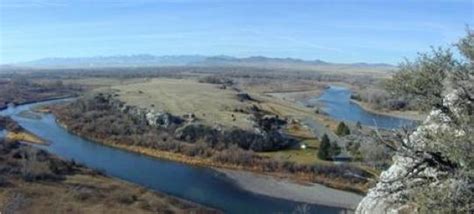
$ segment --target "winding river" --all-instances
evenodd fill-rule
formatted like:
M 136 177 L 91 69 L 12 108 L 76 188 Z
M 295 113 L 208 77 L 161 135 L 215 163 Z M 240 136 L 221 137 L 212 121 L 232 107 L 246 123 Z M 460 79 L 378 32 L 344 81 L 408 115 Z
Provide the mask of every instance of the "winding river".
M 365 110 L 357 104 L 351 101 L 351 91 L 347 88 L 335 86 L 331 86 L 325 90 L 321 96 L 311 98 L 305 102 L 312 105 L 323 104 L 323 111 L 332 117 L 338 120 L 347 121 L 355 123 L 359 122 L 363 125 L 371 126 L 386 129 L 397 129 L 403 127 L 413 127 L 416 123 L 412 120 L 372 113 Z
M 162 192 L 222 210 L 227 213 L 291 213 L 302 203 L 259 195 L 244 190 L 224 175 L 212 169 L 192 166 L 174 162 L 156 159 L 130 152 L 109 147 L 89 141 L 69 133 L 55 122 L 55 117 L 51 114 L 43 114 L 40 119 L 26 118 L 19 115 L 23 111 L 27 111 L 38 105 L 60 102 L 62 100 L 56 100 L 18 106 L 9 108 L 0 112 L 0 115 L 7 115 L 11 117 L 26 129 L 51 143 L 49 146 L 41 146 L 45 149 L 63 158 L 75 161 L 91 168 L 101 170 L 110 176 L 119 178 L 157 191 Z M 309 206 L 312 212 L 323 213 L 340 213 L 342 209 L 313 204 Z

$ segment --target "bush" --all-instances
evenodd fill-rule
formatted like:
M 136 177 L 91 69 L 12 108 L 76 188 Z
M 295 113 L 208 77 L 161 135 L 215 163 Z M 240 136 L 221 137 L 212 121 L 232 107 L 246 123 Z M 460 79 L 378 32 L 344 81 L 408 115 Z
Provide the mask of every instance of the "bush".
M 207 76 L 199 80 L 199 82 L 204 83 L 217 84 L 221 84 L 230 86 L 234 84 L 233 80 L 225 77 L 219 76 Z

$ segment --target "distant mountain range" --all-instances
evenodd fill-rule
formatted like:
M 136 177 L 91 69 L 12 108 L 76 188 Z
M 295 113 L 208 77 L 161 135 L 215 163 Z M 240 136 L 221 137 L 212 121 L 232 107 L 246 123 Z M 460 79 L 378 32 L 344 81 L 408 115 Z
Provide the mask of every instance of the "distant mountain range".
M 382 68 L 389 69 L 394 67 L 393 65 L 381 63 L 374 64 L 368 63 L 352 63 L 348 64 L 332 63 L 320 60 L 304 60 L 292 58 L 273 58 L 261 56 L 256 56 L 243 58 L 239 58 L 225 55 L 215 56 L 191 55 L 157 56 L 145 54 L 139 55 L 123 55 L 111 56 L 89 57 L 67 58 L 45 58 L 27 62 L 4 65 L 1 67 L 22 67 L 45 68 L 83 68 L 106 67 L 137 67 L 160 66 L 243 66 L 291 68 L 302 68 L 318 66 L 339 66 L 365 68 Z

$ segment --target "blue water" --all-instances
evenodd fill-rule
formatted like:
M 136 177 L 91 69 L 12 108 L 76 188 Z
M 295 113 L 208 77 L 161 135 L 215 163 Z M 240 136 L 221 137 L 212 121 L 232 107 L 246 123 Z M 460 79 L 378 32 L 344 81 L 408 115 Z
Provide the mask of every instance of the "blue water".
M 101 170 L 110 176 L 115 177 L 152 189 L 222 210 L 227 213 L 292 213 L 300 203 L 254 194 L 242 189 L 222 174 L 208 168 L 196 167 L 174 162 L 156 159 L 130 152 L 109 147 L 88 141 L 69 133 L 55 122 L 55 116 L 46 113 L 41 119 L 31 119 L 18 116 L 18 113 L 41 103 L 20 106 L 2 111 L 0 115 L 9 115 L 26 129 L 51 143 L 49 146 L 44 146 L 44 148 L 57 155 L 66 159 L 72 159 L 91 168 Z M 318 205 L 309 205 L 312 213 L 340 213 L 341 209 Z M 50 103 L 59 101 L 49 101 L 44 103 Z
M 327 113 L 329 116 L 339 120 L 353 122 L 359 122 L 363 125 L 371 126 L 380 128 L 385 129 L 397 129 L 403 127 L 413 127 L 415 124 L 415 122 L 411 120 L 383 115 L 371 113 L 366 111 L 358 105 L 352 102 L 350 98 L 351 94 L 351 91 L 343 87 L 331 86 L 323 92 L 323 94 L 319 97 L 309 100 L 310 103 L 323 103 L 323 111 Z

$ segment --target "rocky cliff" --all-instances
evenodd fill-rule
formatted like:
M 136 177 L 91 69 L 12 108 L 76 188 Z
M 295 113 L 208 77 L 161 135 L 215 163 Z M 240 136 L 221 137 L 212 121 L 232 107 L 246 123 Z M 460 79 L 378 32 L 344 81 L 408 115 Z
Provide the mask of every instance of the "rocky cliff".
M 464 95 L 461 91 L 454 91 L 445 96 L 443 101 L 443 105 L 433 110 L 424 122 L 412 133 L 405 137 L 398 147 L 397 153 L 393 158 L 393 165 L 388 169 L 381 173 L 378 183 L 368 193 L 358 206 L 356 213 L 414 213 L 419 212 L 418 205 L 413 198 L 418 196 L 417 194 L 427 188 L 431 188 L 445 190 L 446 197 L 451 197 L 453 188 L 459 188 L 461 183 L 466 183 L 466 180 L 458 179 L 456 169 L 462 167 L 463 162 L 461 161 L 454 163 L 442 153 L 443 150 L 433 150 L 434 146 L 444 149 L 448 151 L 450 146 L 455 147 L 457 142 L 455 139 L 461 136 L 471 135 L 473 133 L 467 133 L 454 123 L 460 120 L 467 116 L 472 118 L 472 109 L 474 104 L 468 99 L 463 99 Z M 442 202 L 438 202 L 438 206 L 450 206 Z M 449 138 L 437 136 L 452 136 Z M 471 186 L 469 180 L 467 186 Z M 466 109 L 469 114 L 466 116 Z

